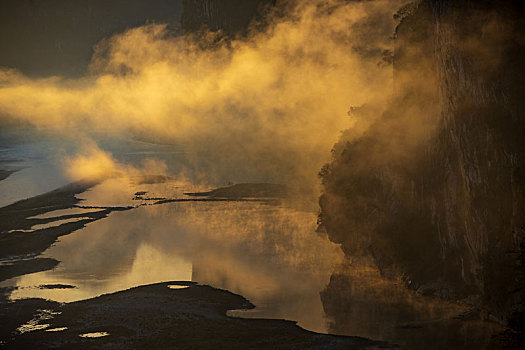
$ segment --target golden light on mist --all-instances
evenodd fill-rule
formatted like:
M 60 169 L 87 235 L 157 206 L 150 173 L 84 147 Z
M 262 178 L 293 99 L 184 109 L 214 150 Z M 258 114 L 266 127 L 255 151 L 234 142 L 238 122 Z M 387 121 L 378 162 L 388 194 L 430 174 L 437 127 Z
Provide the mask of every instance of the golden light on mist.
M 168 140 L 194 152 L 208 154 L 213 164 L 194 164 L 210 178 L 234 171 L 244 178 L 289 181 L 294 178 L 314 184 L 319 167 L 329 159 L 329 151 L 341 132 L 353 123 L 346 115 L 349 106 L 384 100 L 391 92 L 391 69 L 378 66 L 378 55 L 365 55 L 354 48 L 367 45 L 378 50 L 388 48 L 389 42 L 375 37 L 363 37 L 359 27 L 365 21 L 387 21 L 386 28 L 394 28 L 391 14 L 399 3 L 384 0 L 360 3 L 313 1 L 295 3 L 288 16 L 271 18 L 268 30 L 229 42 L 219 43 L 204 48 L 189 37 L 176 37 L 162 24 L 150 24 L 132 29 L 104 40 L 96 46 L 88 76 L 77 80 L 58 77 L 30 79 L 13 70 L 0 70 L 0 116 L 17 119 L 41 129 L 53 130 L 69 137 L 95 140 L 91 133 L 109 132 L 128 133 L 157 140 Z M 77 160 L 68 159 L 69 172 L 73 177 L 115 170 L 111 157 L 92 147 L 94 153 L 87 157 L 84 150 Z
M 70 158 L 69 157 L 65 159 L 65 169 L 69 177 L 74 180 L 89 179 L 99 179 L 109 174 L 113 174 L 119 172 L 119 167 L 114 159 L 108 153 L 101 150 L 93 144 L 91 147 L 84 147 L 84 149 L 75 156 Z

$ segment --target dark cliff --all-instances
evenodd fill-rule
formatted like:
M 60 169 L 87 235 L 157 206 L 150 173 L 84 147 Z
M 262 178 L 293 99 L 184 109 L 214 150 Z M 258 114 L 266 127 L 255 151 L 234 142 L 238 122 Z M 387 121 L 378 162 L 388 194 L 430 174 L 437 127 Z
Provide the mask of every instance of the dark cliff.
M 183 0 L 182 4 L 183 8 L 181 18 L 181 26 L 184 33 L 192 33 L 200 30 L 223 31 L 226 35 L 246 34 L 251 23 L 254 20 L 262 19 L 268 8 L 275 4 L 275 0 L 254 0 L 250 1 L 242 0 Z
M 512 324 L 523 312 L 525 250 L 525 66 L 524 13 L 514 1 L 478 1 L 424 0 L 399 12 L 400 23 L 396 30 L 393 62 L 394 72 L 394 99 L 379 115 L 371 105 L 354 110 L 356 118 L 375 120 L 365 133 L 346 131 L 334 150 L 333 161 L 321 170 L 324 192 L 320 200 L 321 209 L 320 220 L 332 241 L 341 243 L 347 257 L 365 256 L 370 257 L 385 276 L 404 279 L 407 286 L 421 292 L 455 300 L 466 299 L 480 307 L 484 315 Z

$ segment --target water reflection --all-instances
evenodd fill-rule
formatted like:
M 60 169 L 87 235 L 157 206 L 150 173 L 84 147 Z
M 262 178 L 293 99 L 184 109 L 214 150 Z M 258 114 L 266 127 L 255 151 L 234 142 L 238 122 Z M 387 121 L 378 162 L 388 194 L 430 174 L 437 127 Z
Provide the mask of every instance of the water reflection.
M 496 324 L 474 320 L 465 320 L 458 316 L 468 312 L 468 306 L 422 296 L 404 287 L 402 283 L 383 279 L 377 269 L 362 261 L 342 266 L 332 276 L 328 285 L 321 293 L 324 309 L 331 320 L 329 329 L 332 334 L 351 334 L 376 339 L 388 340 L 408 349 L 485 349 L 492 335 L 502 331 L 502 327 Z
M 175 289 L 173 290 L 182 289 L 186 289 L 190 287 L 187 285 L 168 285 L 167 287 L 170 289 Z
M 58 220 L 53 221 L 48 223 L 34 225 L 29 229 L 34 231 L 37 230 L 47 229 L 47 228 L 59 226 L 63 224 L 79 221 L 84 220 L 88 220 L 91 218 L 87 217 L 77 217 L 73 218 L 70 218 Z
M 110 334 L 107 332 L 91 332 L 93 333 L 88 333 L 80 334 L 79 337 L 86 338 L 98 338 L 107 336 Z
M 40 297 L 65 302 L 83 299 L 143 284 L 174 280 L 191 280 L 221 288 L 243 295 L 258 307 L 245 316 L 283 318 L 297 320 L 308 329 L 327 331 L 327 325 L 318 292 L 329 282 L 330 274 L 343 257 L 338 247 L 316 233 L 315 213 L 298 210 L 286 205 L 278 206 L 254 202 L 186 202 L 151 206 L 143 206 L 127 211 L 111 213 L 108 218 L 89 224 L 83 229 L 61 238 L 59 242 L 45 252 L 44 256 L 58 259 L 62 262 L 55 270 L 20 276 L 15 283 L 19 287 L 12 293 L 11 298 Z M 69 289 L 40 289 L 35 287 L 43 284 L 68 284 L 78 287 Z
M 64 331 L 68 329 L 68 327 L 59 327 L 57 328 L 53 328 L 49 329 L 49 328 L 44 331 L 48 332 L 59 332 Z
M 85 229 L 86 236 L 81 238 L 75 237 L 70 240 L 65 239 L 47 251 L 43 256 L 52 256 L 62 261 L 56 269 L 22 276 L 15 283 L 19 287 L 10 294 L 12 299 L 38 297 L 61 302 L 70 302 L 94 297 L 106 293 L 114 292 L 130 288 L 139 285 L 171 280 L 191 280 L 192 268 L 191 263 L 178 256 L 171 256 L 145 243 L 139 243 L 134 253 L 131 248 L 124 252 L 119 250 L 119 241 L 111 239 L 101 246 L 89 243 L 90 227 Z M 39 288 L 41 284 L 46 285 L 61 284 L 72 285 L 77 288 L 60 289 L 50 288 Z M 76 244 L 84 244 L 83 248 Z

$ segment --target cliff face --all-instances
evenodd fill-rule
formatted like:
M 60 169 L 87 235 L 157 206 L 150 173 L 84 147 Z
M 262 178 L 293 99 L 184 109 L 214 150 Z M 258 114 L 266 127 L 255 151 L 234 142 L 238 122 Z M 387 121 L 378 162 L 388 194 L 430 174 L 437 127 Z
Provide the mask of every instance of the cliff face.
M 372 118 L 376 120 L 364 134 L 354 135 L 349 130 L 334 148 L 334 159 L 321 172 L 325 191 L 320 200 L 321 210 L 320 220 L 332 241 L 341 243 L 348 257 L 370 256 L 386 277 L 403 278 L 408 287 L 449 299 L 468 298 L 502 321 L 515 317 L 523 310 L 525 229 L 525 111 L 524 80 L 525 47 L 523 13 L 515 2 L 426 0 L 399 13 L 401 21 L 396 31 L 394 66 L 395 97 L 384 113 L 372 116 L 373 109 L 364 107 L 356 112 L 359 118 Z
M 252 20 L 261 18 L 267 7 L 274 4 L 276 0 L 254 0 L 250 1 L 240 0 L 230 0 L 226 1 L 216 0 L 183 0 L 182 4 L 183 8 L 181 18 L 181 25 L 183 32 L 190 33 L 205 29 L 216 31 L 221 30 L 228 35 L 241 34 L 245 34 Z

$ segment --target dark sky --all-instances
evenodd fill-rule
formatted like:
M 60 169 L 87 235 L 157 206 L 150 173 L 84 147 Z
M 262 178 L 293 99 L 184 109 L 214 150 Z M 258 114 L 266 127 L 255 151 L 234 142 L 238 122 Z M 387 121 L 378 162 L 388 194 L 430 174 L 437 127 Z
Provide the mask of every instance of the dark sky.
M 93 45 L 101 39 L 129 28 L 141 25 L 147 21 L 168 22 L 175 27 L 178 26 L 181 9 L 181 0 L 0 0 L 0 65 L 18 69 L 30 76 L 63 75 L 73 77 L 83 74 L 91 57 Z

